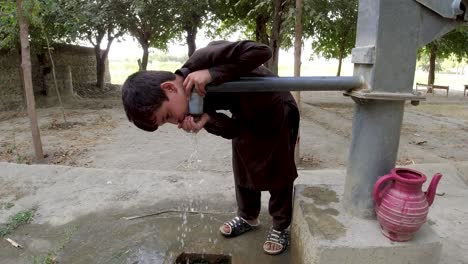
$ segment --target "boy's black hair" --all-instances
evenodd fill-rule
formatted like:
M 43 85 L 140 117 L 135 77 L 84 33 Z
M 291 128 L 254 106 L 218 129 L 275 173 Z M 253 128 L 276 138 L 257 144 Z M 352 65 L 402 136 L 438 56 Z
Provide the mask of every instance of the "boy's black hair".
M 160 87 L 162 83 L 172 80 L 176 78 L 175 74 L 167 71 L 140 71 L 129 76 L 122 87 L 122 99 L 125 111 L 129 121 L 133 122 L 140 129 L 150 132 L 157 130 L 158 125 L 154 123 L 153 116 L 155 111 L 158 111 L 164 101 L 169 100 L 164 90 Z

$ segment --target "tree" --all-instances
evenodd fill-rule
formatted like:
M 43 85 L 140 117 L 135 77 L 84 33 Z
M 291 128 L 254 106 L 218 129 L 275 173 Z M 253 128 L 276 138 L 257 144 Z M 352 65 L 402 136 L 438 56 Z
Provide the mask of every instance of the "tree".
M 209 11 L 211 7 L 208 0 L 202 0 L 192 1 L 188 2 L 184 0 L 175 0 L 176 8 L 175 20 L 174 21 L 177 26 L 178 24 L 177 34 L 180 36 L 185 35 L 186 42 L 188 46 L 188 56 L 190 57 L 196 49 L 196 36 L 200 27 L 203 23 L 208 22 L 208 17 Z
M 104 86 L 104 81 L 106 69 L 105 63 L 113 41 L 121 37 L 126 32 L 121 22 L 125 19 L 125 16 L 127 7 L 124 1 L 114 0 L 97 0 L 93 1 L 83 0 L 59 0 L 63 10 L 62 23 L 67 23 L 68 36 L 73 40 L 86 40 L 93 45 L 96 59 L 96 75 L 97 77 L 96 86 L 102 89 Z M 101 52 L 101 46 L 105 40 L 107 42 L 105 49 Z
M 176 30 L 175 23 L 170 23 L 174 18 L 174 7 L 172 7 L 173 1 L 165 0 L 132 0 L 129 5 L 129 10 L 127 14 L 124 27 L 126 27 L 132 36 L 136 38 L 143 50 L 143 55 L 141 61 L 141 65 L 140 70 L 146 70 L 148 62 L 149 48 L 152 47 L 165 50 L 168 42 L 175 34 Z
M 301 55 L 302 47 L 303 25 L 303 16 L 304 0 L 296 0 L 295 11 L 295 30 L 294 39 L 295 37 L 294 46 L 294 77 L 300 77 L 301 67 Z M 300 131 L 299 129 L 296 143 L 295 156 L 295 160 L 297 164 L 300 162 Z M 300 90 L 292 93 L 295 99 L 300 112 L 301 110 Z
M 29 12 L 22 14 L 28 18 L 29 30 L 28 30 L 31 48 L 33 52 L 39 53 L 43 53 L 42 48 L 46 42 L 46 38 L 56 40 L 66 39 L 68 33 L 65 29 L 67 23 L 61 23 L 64 21 L 58 21 L 57 18 L 61 13 L 61 9 L 57 1 L 53 0 L 29 0 L 22 3 Z M 14 1 L 8 0 L 0 0 L 0 49 L 9 50 L 13 48 L 19 49 L 19 31 L 17 14 Z
M 274 10 L 272 16 L 273 18 L 272 22 L 271 33 L 269 41 L 269 45 L 272 50 L 272 58 L 265 64 L 273 73 L 277 74 L 278 72 L 279 49 L 281 45 L 282 41 L 282 36 L 281 31 L 283 22 L 285 18 L 284 14 L 287 9 L 288 0 L 274 0 L 273 2 Z
M 16 6 L 14 1 L 8 0 L 0 0 L 0 50 L 8 50 L 13 47 L 18 46 L 19 41 L 18 28 L 18 19 L 16 15 L 17 11 Z
M 253 1 L 249 0 L 228 0 L 218 2 L 218 5 L 212 8 L 214 14 L 222 23 L 215 32 L 218 34 L 223 33 L 230 33 L 234 31 L 243 30 L 243 34 L 248 38 L 254 39 L 259 42 L 269 45 L 273 53 L 272 59 L 266 63 L 267 67 L 277 74 L 278 68 L 278 62 L 279 48 L 285 46 L 292 46 L 292 36 L 286 39 L 284 35 L 285 22 L 289 20 L 293 22 L 289 23 L 292 29 L 294 26 L 294 12 L 292 0 L 257 0 Z M 287 42 L 284 40 L 290 40 Z
M 44 159 L 42 144 L 40 136 L 40 131 L 38 127 L 34 96 L 32 82 L 31 64 L 30 53 L 30 48 L 28 36 L 29 36 L 29 21 L 28 16 L 23 14 L 27 13 L 28 7 L 24 4 L 22 0 L 16 0 L 17 8 L 17 17 L 20 30 L 20 36 L 22 63 L 21 62 L 23 76 L 25 93 L 26 97 L 28 114 L 30 119 L 30 123 L 35 154 L 36 160 L 40 162 Z
M 241 30 L 243 34 L 250 39 L 254 39 L 258 42 L 269 45 L 269 37 L 268 33 L 271 26 L 270 22 L 273 8 L 272 1 L 266 0 L 257 0 L 253 1 L 249 0 L 229 0 L 223 1 L 211 0 L 212 11 L 220 22 L 215 27 L 211 27 L 215 30 L 210 35 L 228 35 L 235 31 Z
M 311 0 L 314 11 L 305 24 L 310 36 L 312 36 L 312 46 L 315 52 L 328 59 L 333 58 L 338 59 L 339 63 L 337 72 L 337 76 L 340 76 L 341 72 L 342 59 L 351 53 L 351 51 L 355 44 L 358 6 L 358 0 Z
M 468 58 L 468 30 L 465 26 L 460 26 L 460 27 L 442 37 L 442 38 L 435 40 L 423 47 L 419 52 L 429 57 L 429 65 L 428 84 L 430 85 L 434 84 L 435 79 L 436 63 L 436 59 L 442 59 L 447 58 L 451 55 L 453 55 L 460 61 L 464 58 Z

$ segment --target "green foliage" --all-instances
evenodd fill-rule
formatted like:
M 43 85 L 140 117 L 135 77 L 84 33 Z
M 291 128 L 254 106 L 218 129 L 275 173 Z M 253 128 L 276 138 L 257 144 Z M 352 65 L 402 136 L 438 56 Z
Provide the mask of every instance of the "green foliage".
M 10 49 L 18 43 L 19 33 L 18 21 L 16 17 L 16 6 L 15 1 L 7 0 L 0 0 L 0 49 Z
M 56 0 L 36 0 L 40 2 L 41 10 L 38 20 L 41 30 L 35 38 L 43 38 L 47 37 L 55 42 L 66 42 L 68 43 L 72 41 L 69 35 L 71 31 L 72 32 L 77 28 L 71 19 L 71 17 L 65 12 L 66 10 L 61 6 L 61 2 Z
M 417 63 L 417 68 L 424 71 L 429 71 L 430 66 L 429 55 L 427 54 L 421 54 Z M 436 60 L 435 71 L 437 71 L 438 72 L 442 70 L 441 63 L 440 63 L 437 61 Z
M 178 39 L 181 40 L 189 32 L 195 32 L 203 25 L 209 26 L 210 24 L 209 15 L 211 8 L 209 0 L 200 0 L 187 2 L 186 0 L 173 0 L 175 7 L 175 13 L 174 17 L 172 21 L 176 27 L 175 32 Z
M 128 30 L 131 35 L 136 38 L 141 45 L 145 45 L 147 44 L 152 47 L 164 50 L 167 48 L 167 44 L 170 39 L 174 37 L 175 31 L 175 24 L 173 22 L 175 10 L 174 1 L 166 0 L 134 0 L 128 2 L 128 10 L 123 21 L 123 27 Z
M 81 40 L 86 40 L 95 46 L 99 46 L 102 40 L 106 37 L 108 41 L 122 36 L 125 32 L 120 22 L 124 19 L 125 12 L 127 7 L 123 1 L 113 0 L 98 0 L 94 1 L 84 0 L 58 0 L 63 15 L 55 17 L 58 19 L 54 22 L 66 24 L 67 34 L 72 41 Z
M 468 30 L 465 26 L 461 26 L 456 29 L 442 37 L 438 39 L 433 41 L 422 48 L 418 52 L 419 65 L 423 67 L 420 68 L 426 69 L 426 65 L 429 72 L 428 79 L 428 83 L 434 83 L 435 79 L 435 71 L 440 70 L 440 61 L 449 57 L 454 56 L 459 63 L 465 58 L 468 58 Z M 430 64 L 431 56 L 433 61 L 432 62 L 435 66 L 433 70 L 431 69 Z M 424 58 L 429 58 L 426 63 L 426 59 L 425 61 Z
M 239 30 L 241 30 L 244 36 L 250 39 L 256 39 L 256 22 L 259 20 L 266 20 L 267 32 L 271 29 L 271 15 L 273 11 L 273 6 L 272 1 L 266 0 L 224 0 L 226 1 L 218 0 L 211 0 L 210 2 L 214 16 L 218 19 L 215 26 L 209 27 L 208 32 L 211 37 L 218 36 L 227 36 Z
M 139 63 L 142 70 L 147 68 L 149 48 L 152 47 L 163 50 L 167 50 L 167 43 L 177 34 L 177 24 L 173 22 L 176 12 L 175 13 L 176 7 L 173 0 L 127 0 L 128 9 L 124 18 L 121 22 L 123 28 L 127 30 L 139 43 L 143 50 L 143 56 Z
M 65 14 L 56 0 L 23 0 L 23 14 L 29 22 L 29 33 L 32 50 L 42 54 L 42 48 L 45 44 L 45 38 L 53 39 L 56 41 L 63 39 L 67 40 L 67 34 L 72 31 L 71 29 L 67 30 L 67 26 L 70 24 L 67 19 L 67 15 Z M 16 6 L 16 2 L 11 0 L 0 0 L 0 49 L 9 50 L 19 45 L 19 30 Z
M 461 60 L 460 60 L 454 55 L 452 55 L 448 58 L 443 60 L 441 64 L 441 71 L 446 73 L 459 74 L 464 74 L 464 68 L 468 63 L 468 57 Z
M 419 50 L 419 57 L 423 56 L 425 55 L 429 57 L 431 44 L 436 46 L 436 57 L 439 59 L 444 59 L 449 57 L 453 55 L 460 63 L 464 58 L 468 58 L 468 28 L 465 26 L 460 26 L 451 32 L 445 35 L 441 38 L 433 41 L 425 46 Z
M 9 234 L 14 230 L 20 226 L 23 225 L 28 224 L 32 219 L 34 215 L 36 210 L 34 209 L 30 209 L 28 210 L 22 211 L 10 217 L 5 225 L 1 226 L 0 227 L 0 237 L 3 237 Z
M 307 5 L 308 9 L 313 8 L 312 17 L 309 17 L 305 25 L 305 31 L 307 35 L 312 36 L 312 46 L 315 52 L 326 58 L 343 58 L 350 54 L 355 43 L 358 6 L 358 0 L 310 0 Z

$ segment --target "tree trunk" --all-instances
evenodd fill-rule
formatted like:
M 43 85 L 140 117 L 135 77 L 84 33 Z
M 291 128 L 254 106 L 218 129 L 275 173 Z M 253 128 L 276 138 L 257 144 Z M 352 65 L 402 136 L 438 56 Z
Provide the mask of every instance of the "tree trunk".
M 23 16 L 23 8 L 21 0 L 16 0 L 17 8 L 17 14 L 20 31 L 21 52 L 22 62 L 21 64 L 23 75 L 24 86 L 28 113 L 30 121 L 30 127 L 31 127 L 35 156 L 36 161 L 42 162 L 44 158 L 41 139 L 40 136 L 40 132 L 37 121 L 37 116 L 35 108 L 35 101 L 33 89 L 32 78 L 31 66 L 30 49 L 30 45 L 28 37 L 29 35 L 29 21 L 27 20 L 27 16 Z
M 95 52 L 96 64 L 96 86 L 101 89 L 103 89 L 104 85 L 105 69 L 105 61 L 102 57 L 100 47 L 101 46 L 97 45 L 94 48 Z
M 186 39 L 188 46 L 188 55 L 189 57 L 195 52 L 196 48 L 196 38 L 197 28 L 192 28 L 191 30 L 187 30 L 187 35 Z
M 343 52 L 344 54 L 343 50 L 340 50 L 339 58 L 339 62 L 338 66 L 337 75 L 335 76 L 340 76 L 341 74 L 342 63 L 343 57 Z
M 303 4 L 303 0 L 296 0 L 296 5 L 295 28 L 295 32 L 294 53 L 294 74 L 295 78 L 300 76 L 301 62 L 302 40 L 303 29 L 302 22 Z
M 278 66 L 279 50 L 281 42 L 281 26 L 283 21 L 282 18 L 283 11 L 286 1 L 287 0 L 274 0 L 274 9 L 273 18 L 272 31 L 270 39 L 270 47 L 273 53 L 272 58 L 267 62 L 267 66 L 273 73 L 278 74 Z
M 100 45 L 101 41 L 97 41 L 96 45 L 94 47 L 95 54 L 96 60 L 96 69 L 97 79 L 96 86 L 101 89 L 104 89 L 105 78 L 106 68 L 106 60 L 107 60 L 110 47 L 113 41 L 113 38 L 108 38 L 107 41 L 108 41 L 107 46 L 105 50 L 101 52 Z
M 256 41 L 264 44 L 269 45 L 269 40 L 267 32 L 266 25 L 268 21 L 268 18 L 262 15 L 258 15 L 256 18 L 256 30 L 255 28 Z
M 300 77 L 301 67 L 301 61 L 302 41 L 303 29 L 302 22 L 303 4 L 303 0 L 296 0 L 296 4 L 295 31 L 294 54 L 294 77 Z M 295 160 L 296 164 L 299 164 L 301 159 L 300 154 L 300 131 L 299 129 L 295 150 Z M 300 91 L 295 91 L 297 92 L 293 92 L 293 95 L 299 108 L 299 112 L 301 112 L 301 104 Z
M 430 53 L 429 66 L 428 85 L 433 85 L 435 80 L 435 75 L 436 61 L 436 57 L 437 47 L 435 44 L 431 44 L 433 45 L 430 45 Z M 432 93 L 432 88 L 431 91 Z
M 185 25 L 185 29 L 187 33 L 186 39 L 188 46 L 188 55 L 189 57 L 195 52 L 196 48 L 196 37 L 201 18 L 196 16 L 195 15 L 192 19 L 191 23 Z
M 147 43 L 140 43 L 142 47 L 143 51 L 143 55 L 141 65 L 139 70 L 142 71 L 142 70 L 145 71 L 147 70 L 148 59 L 149 55 L 149 43 L 145 42 Z

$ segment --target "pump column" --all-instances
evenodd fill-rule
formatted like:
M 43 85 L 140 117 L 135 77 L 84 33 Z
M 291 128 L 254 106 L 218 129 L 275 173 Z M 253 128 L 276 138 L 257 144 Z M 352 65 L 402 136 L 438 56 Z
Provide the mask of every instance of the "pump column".
M 379 177 L 388 173 L 395 165 L 397 155 L 404 108 L 404 101 L 413 98 L 412 90 L 417 54 L 419 27 L 420 9 L 417 2 L 405 0 L 360 0 L 357 30 L 356 47 L 353 51 L 354 75 L 363 77 L 365 83 L 364 90 L 349 93 L 355 101 L 352 136 L 352 141 L 348 161 L 343 204 L 346 210 L 352 215 L 364 218 L 372 218 L 374 214 L 374 202 L 372 196 L 373 185 Z

